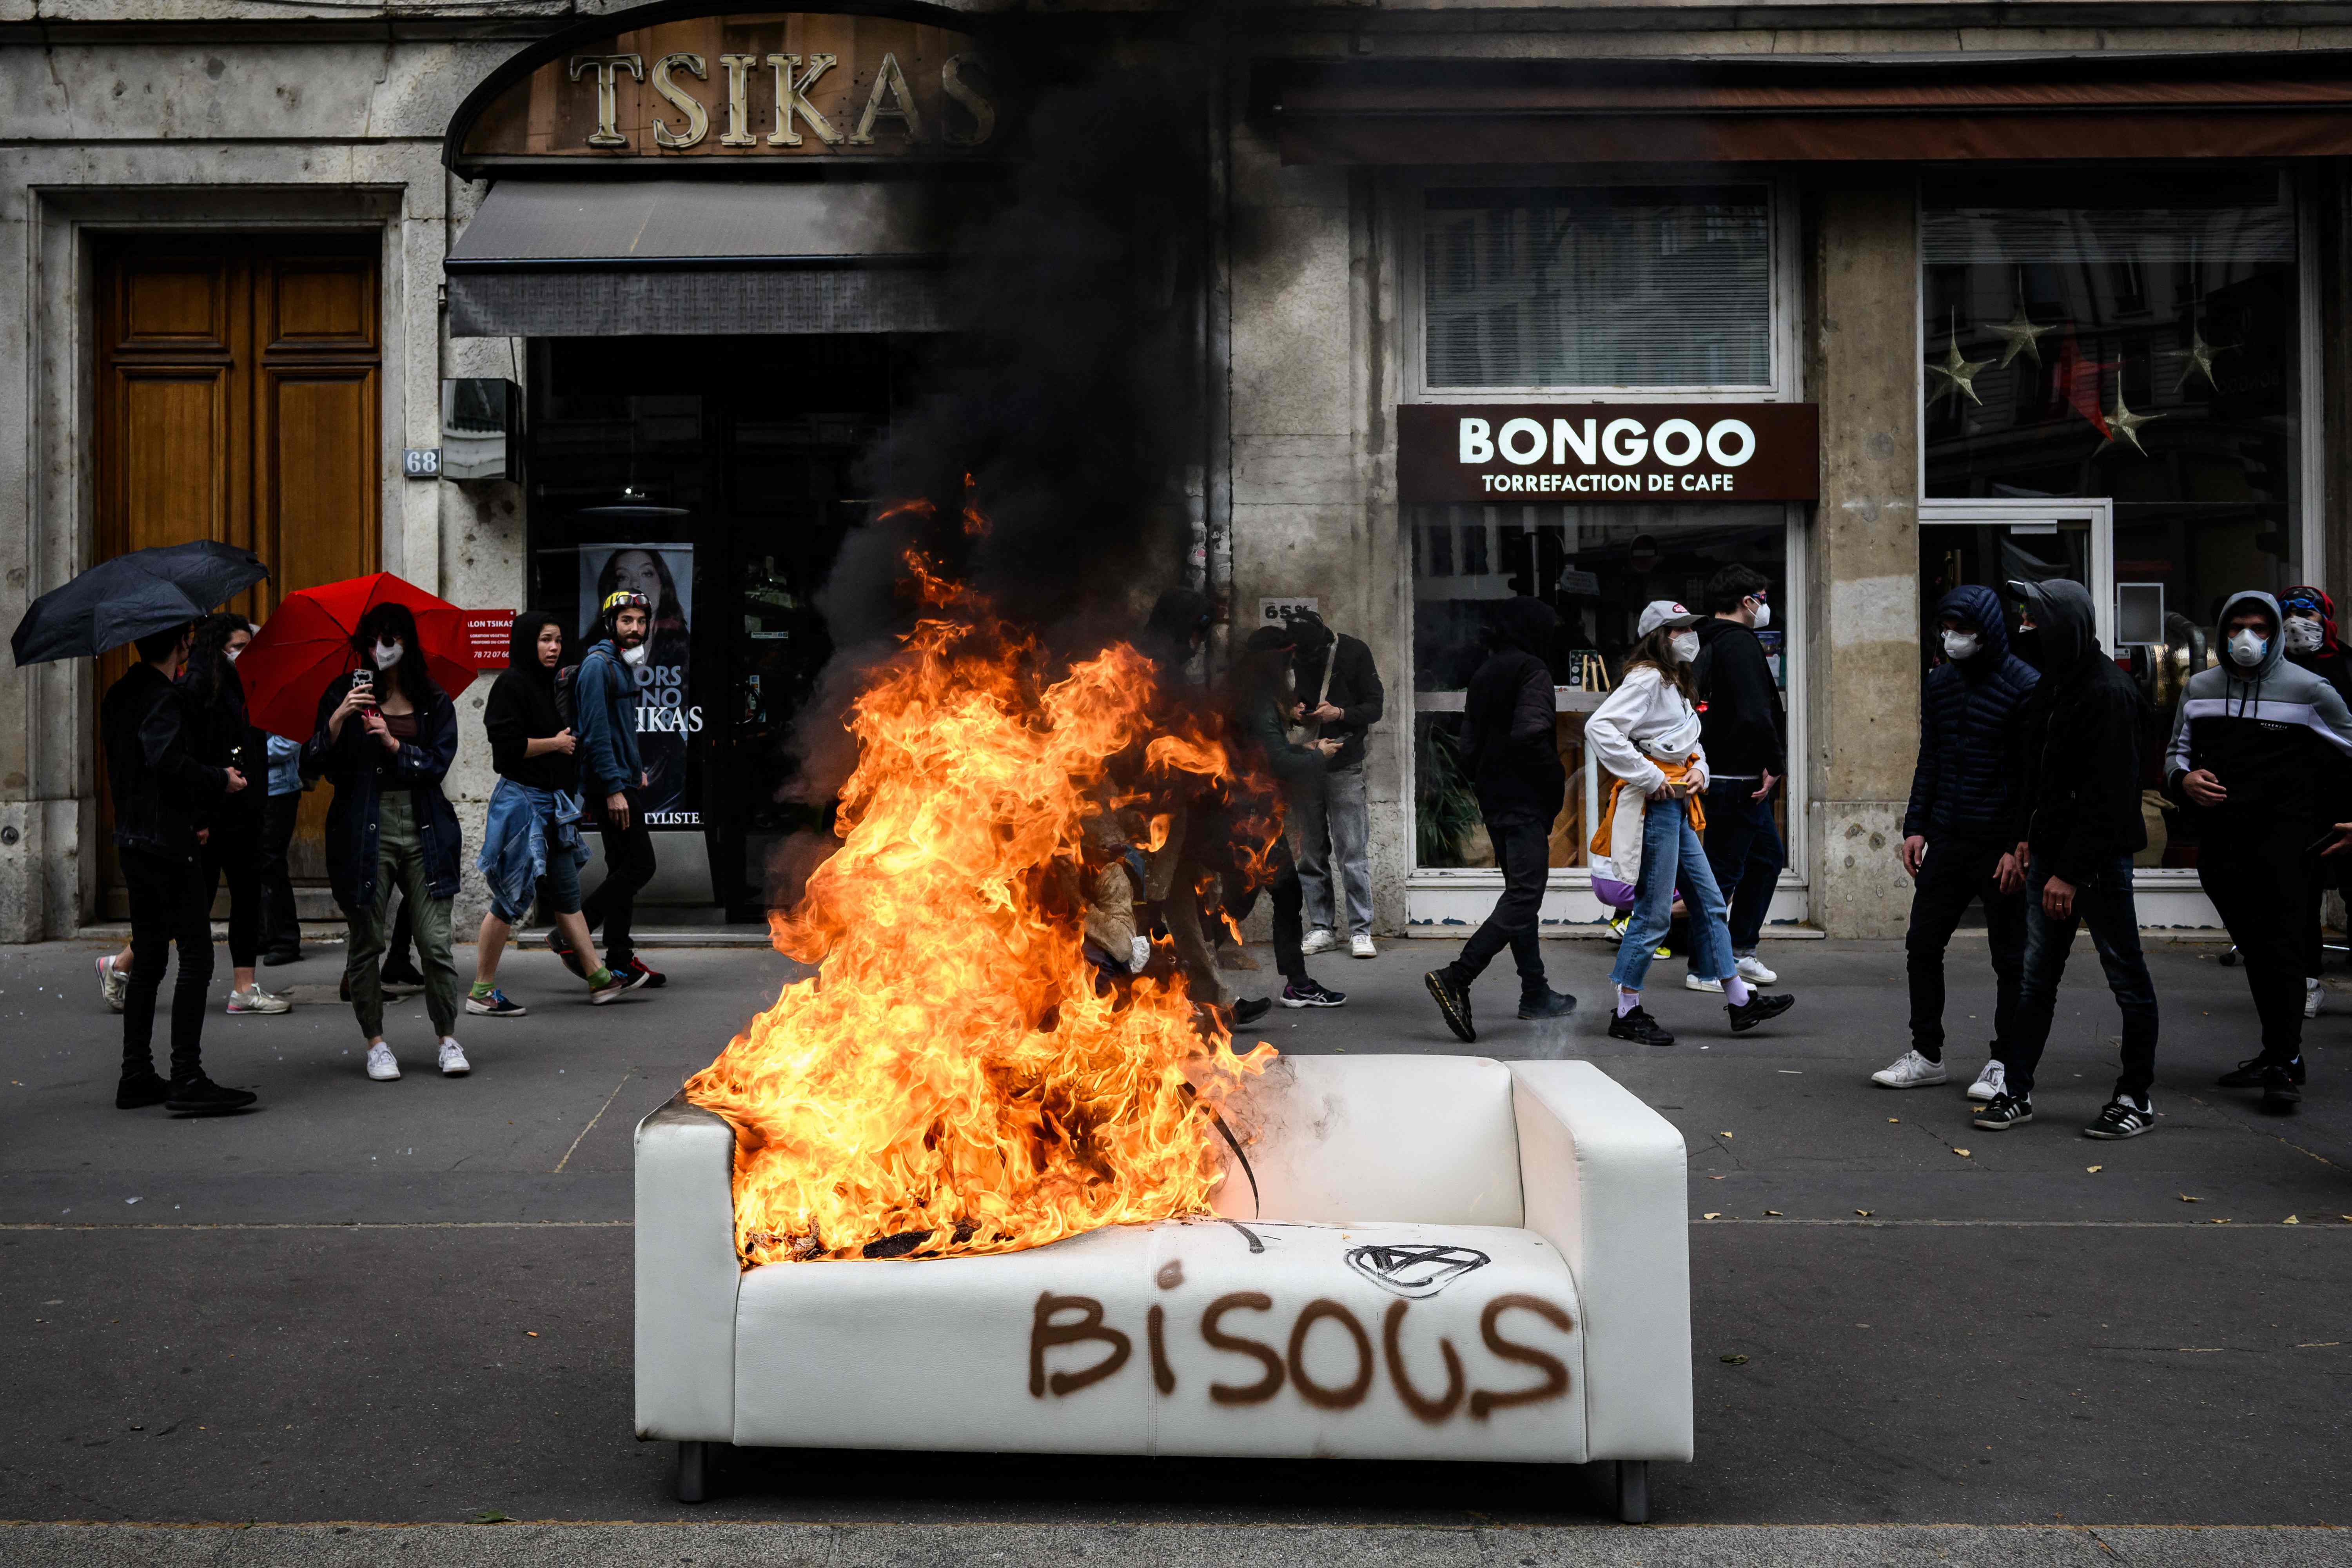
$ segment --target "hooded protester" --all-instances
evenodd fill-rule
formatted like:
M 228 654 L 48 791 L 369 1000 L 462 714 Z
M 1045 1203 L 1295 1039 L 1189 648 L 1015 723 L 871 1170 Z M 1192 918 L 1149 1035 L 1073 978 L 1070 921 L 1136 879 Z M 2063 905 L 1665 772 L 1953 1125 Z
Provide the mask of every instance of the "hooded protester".
M 2340 645 L 2331 596 L 2313 585 L 2291 586 L 2280 602 L 2286 619 L 2281 634 L 2287 660 L 2298 667 L 2323 676 L 2352 706 L 2352 660 Z M 2328 888 L 2343 886 L 2340 860 L 2326 859 L 2311 881 L 2303 926 L 2305 950 L 2304 1014 L 2306 1018 L 2317 1016 L 2324 996 L 2320 976 L 2325 948 L 2323 904 Z
M 1376 957 L 1369 860 L 1370 816 L 1364 773 L 1367 731 L 1384 717 L 1385 694 L 1370 649 L 1360 639 L 1331 631 L 1312 611 L 1291 616 L 1288 628 L 1296 640 L 1293 668 L 1306 737 L 1335 740 L 1339 743 L 1321 767 L 1304 772 L 1288 789 L 1307 925 L 1303 951 L 1312 954 L 1336 946 L 1339 916 L 1345 914 L 1353 958 Z
M 1557 751 L 1555 681 L 1548 660 L 1559 625 L 1552 607 L 1532 597 L 1513 597 L 1497 605 L 1489 654 L 1473 676 L 1466 690 L 1459 748 L 1504 877 L 1504 889 L 1488 916 L 1452 963 L 1425 974 L 1425 984 L 1451 1030 L 1465 1043 L 1476 1040 L 1468 987 L 1505 947 L 1511 949 L 1521 983 L 1521 1019 L 1566 1017 L 1576 1000 L 1549 987 L 1538 931 L 1540 908 L 1549 872 L 1549 830 L 1564 802 L 1567 775 Z
M 1892 1089 L 1927 1087 L 1948 1081 L 1944 1063 L 1945 951 L 1969 901 L 1981 900 L 1997 993 L 1989 1061 L 1968 1092 L 1970 1100 L 1988 1101 L 2005 1088 L 2004 1049 L 2015 1026 L 2025 934 L 2024 873 L 2016 851 L 2023 832 L 2021 787 L 2026 716 L 2039 676 L 2011 650 L 2000 601 L 1990 588 L 1966 584 L 1948 593 L 1937 606 L 1937 626 L 1942 658 L 1926 678 L 1918 757 L 1904 823 L 1903 865 L 1915 879 L 1915 894 L 1906 943 L 1912 1045 L 1904 1056 L 1871 1078 Z
M 1702 844 L 1709 773 L 1693 665 L 1700 651 L 1699 616 L 1674 601 L 1657 599 L 1643 608 L 1620 683 L 1586 721 L 1588 752 L 1614 780 L 1600 819 L 1612 837 L 1621 824 L 1640 837 L 1640 863 L 1629 917 L 1612 976 L 1615 1008 L 1607 1032 L 1612 1037 L 1664 1047 L 1675 1038 L 1641 1005 L 1642 986 L 1661 939 L 1668 933 L 1677 892 L 1687 913 L 1692 941 L 1691 977 L 1718 983 L 1733 1033 L 1741 1033 L 1790 1009 L 1794 997 L 1757 993 L 1738 971 L 1727 923 L 1727 907 Z M 1620 812 L 1628 797 L 1639 800 L 1638 818 Z M 1622 860 L 1623 847 L 1612 839 L 1608 849 Z
M 577 740 L 557 707 L 556 678 L 566 644 L 560 621 L 542 612 L 524 611 L 512 621 L 508 667 L 493 684 L 484 707 L 484 722 L 499 781 L 489 801 L 483 847 L 478 859 L 491 897 L 478 936 L 477 975 L 465 1006 L 469 1014 L 498 1017 L 525 1016 L 528 1009 L 508 998 L 495 984 L 500 958 L 513 926 L 523 920 L 535 899 L 586 970 L 592 1005 L 610 1002 L 632 988 L 629 980 L 596 962 L 593 940 L 582 918 L 578 868 L 590 857 L 579 836 L 583 809 L 578 792 Z
M 2140 947 L 2131 858 L 2147 843 L 2139 790 L 2140 740 L 2146 710 L 2137 686 L 2102 650 L 2094 633 L 2094 608 L 2088 591 L 2073 581 L 2008 584 L 2025 606 L 2018 638 L 2039 670 L 2023 735 L 2025 837 L 2017 849 L 2026 860 L 2027 927 L 2014 1032 L 2004 1049 L 2005 1086 L 1973 1118 L 1975 1127 L 1999 1131 L 2032 1120 L 2035 1073 L 2052 1026 L 2056 994 L 2077 927 L 2087 924 L 2122 1016 L 2122 1069 L 2111 1100 L 2084 1135 L 2103 1140 L 2136 1137 L 2154 1125 L 2150 1098 L 2158 1027 L 2157 999 Z
M 631 935 L 635 898 L 656 869 L 651 834 L 644 819 L 644 803 L 650 778 L 637 745 L 639 693 L 636 671 L 646 664 L 652 608 L 646 595 L 625 586 L 606 595 L 599 607 L 598 636 L 573 673 L 571 692 L 581 774 L 591 818 L 602 832 L 606 866 L 605 879 L 580 907 L 587 931 L 605 932 L 605 963 L 633 987 L 664 985 L 667 978 L 636 957 Z M 589 978 L 593 955 L 576 951 L 560 927 L 550 931 L 547 942 L 577 977 Z
M 2352 710 L 2325 677 L 2284 660 L 2280 605 L 2267 594 L 2245 591 L 2224 603 L 2215 634 L 2223 654 L 2214 668 L 2193 674 L 2185 689 L 2166 755 L 2167 786 L 2191 810 L 2200 834 L 2199 875 L 2240 952 L 2263 1032 L 2261 1051 L 2219 1079 L 2223 1088 L 2260 1088 L 2265 1110 L 2287 1112 L 2299 1103 L 2305 1073 L 2301 1050 L 2305 943 L 2303 927 L 2317 871 L 2315 839 L 2327 824 L 2347 814 L 2345 761 L 2352 756 Z

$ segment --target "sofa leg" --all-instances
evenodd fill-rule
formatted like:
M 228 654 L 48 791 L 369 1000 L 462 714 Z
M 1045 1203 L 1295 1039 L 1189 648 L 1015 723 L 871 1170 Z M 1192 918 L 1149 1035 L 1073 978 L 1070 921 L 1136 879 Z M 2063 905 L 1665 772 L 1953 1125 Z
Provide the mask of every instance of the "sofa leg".
M 1648 1463 L 1640 1460 L 1621 1460 L 1616 1462 L 1617 1510 L 1622 1522 L 1632 1524 L 1647 1523 L 1650 1514 Z
M 684 1503 L 699 1503 L 706 1500 L 708 1493 L 708 1467 L 711 1444 L 702 1441 L 680 1441 L 677 1445 L 677 1460 L 675 1489 L 677 1500 Z

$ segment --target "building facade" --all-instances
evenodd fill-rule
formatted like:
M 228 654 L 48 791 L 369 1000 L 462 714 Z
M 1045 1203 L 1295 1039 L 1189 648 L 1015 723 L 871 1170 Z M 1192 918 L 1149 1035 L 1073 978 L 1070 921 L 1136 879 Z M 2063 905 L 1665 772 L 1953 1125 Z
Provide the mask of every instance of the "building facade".
M 904 405 L 911 356 L 943 326 L 940 236 L 1003 174 L 1013 110 L 995 58 L 1039 26 L 1090 26 L 1109 50 L 1205 58 L 1214 205 L 1200 248 L 1196 378 L 1208 413 L 1187 560 L 1238 631 L 1303 599 L 1374 648 L 1390 696 L 1367 763 L 1380 929 L 1440 936 L 1477 920 L 1500 881 L 1452 759 L 1463 689 L 1494 601 L 1534 593 L 1561 612 L 1559 749 L 1572 773 L 1546 919 L 1596 921 L 1582 846 L 1603 781 L 1583 765 L 1581 731 L 1650 597 L 1696 600 L 1719 565 L 1745 562 L 1774 584 L 1769 640 L 1790 711 L 1786 870 L 1772 917 L 1859 937 L 1899 933 L 1909 895 L 1896 856 L 1933 604 L 1953 584 L 2068 574 L 2092 588 L 2104 640 L 2167 710 L 2227 591 L 2344 581 L 2346 159 L 2352 155 L 2351 29 L 2321 6 L 1796 5 L 1762 22 L 1678 6 L 1257 6 L 1082 16 L 908 5 L 752 14 L 690 3 L 586 13 L 530 5 L 380 9 L 218 2 L 190 12 L 110 3 L 0 16 L 0 363 L 1 611 L 119 550 L 205 536 L 251 545 L 275 573 L 255 599 L 381 567 L 475 609 L 538 605 L 582 616 L 623 581 L 657 600 L 646 736 L 669 901 L 700 918 L 757 910 L 766 855 L 807 816 L 776 796 L 787 727 L 831 644 L 815 595 L 845 533 L 875 506 L 856 461 Z M 45 666 L 0 683 L 0 941 L 64 935 L 111 912 L 95 707 L 109 666 Z M 2151 924 L 2207 925 L 2193 844 L 2150 795 L 2142 909 Z M 450 793 L 475 826 L 490 785 L 486 746 L 466 745 Z

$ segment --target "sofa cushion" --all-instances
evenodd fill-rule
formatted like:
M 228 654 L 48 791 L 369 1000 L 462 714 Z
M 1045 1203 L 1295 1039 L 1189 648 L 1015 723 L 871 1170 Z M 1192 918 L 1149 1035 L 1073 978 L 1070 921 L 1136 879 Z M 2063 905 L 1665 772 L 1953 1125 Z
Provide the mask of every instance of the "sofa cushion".
M 1246 1169 L 1226 1150 L 1227 1178 L 1215 1197 L 1218 1213 L 1236 1217 L 1328 1224 L 1370 1221 L 1518 1227 L 1525 1220 L 1510 1072 L 1501 1062 L 1477 1058 L 1348 1055 L 1285 1057 L 1228 1101 L 1226 1117 L 1246 1155 Z
M 1584 1460 L 1583 1341 L 1575 1284 L 1559 1253 L 1531 1231 L 1470 1225 L 1317 1225 L 1202 1220 L 1108 1229 L 1022 1253 L 932 1260 L 773 1264 L 750 1271 L 741 1282 L 737 1335 L 735 1442 L 758 1445 L 1158 1454 Z

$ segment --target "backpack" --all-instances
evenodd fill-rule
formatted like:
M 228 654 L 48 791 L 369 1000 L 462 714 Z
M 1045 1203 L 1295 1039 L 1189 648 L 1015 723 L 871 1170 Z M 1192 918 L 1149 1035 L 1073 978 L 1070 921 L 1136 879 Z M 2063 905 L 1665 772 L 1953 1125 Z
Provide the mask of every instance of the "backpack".
M 562 728 L 576 734 L 576 706 L 574 682 L 580 667 L 575 664 L 561 668 L 556 674 L 553 684 L 555 707 Z

